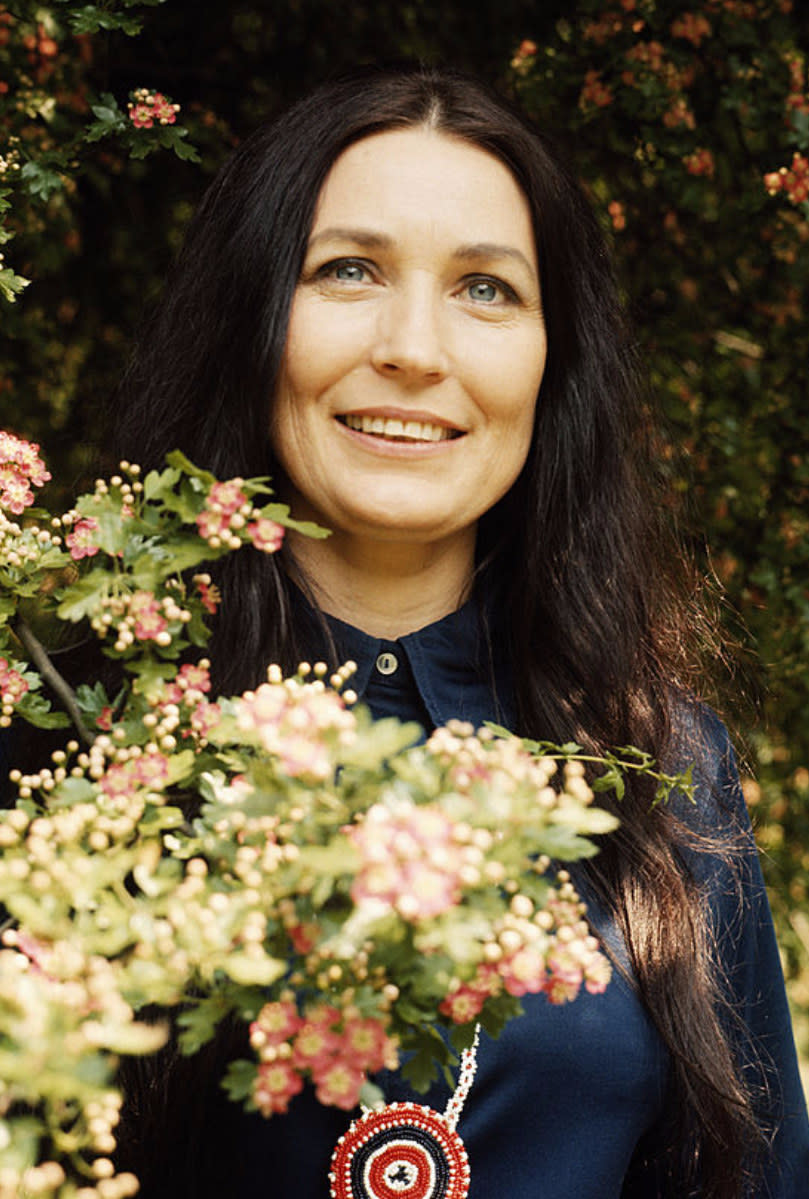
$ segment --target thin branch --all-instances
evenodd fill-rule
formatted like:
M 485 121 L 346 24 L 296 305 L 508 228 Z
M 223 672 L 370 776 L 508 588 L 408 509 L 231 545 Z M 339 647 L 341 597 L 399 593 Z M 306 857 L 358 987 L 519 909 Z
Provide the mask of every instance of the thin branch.
M 89 746 L 93 744 L 96 736 L 86 727 L 73 690 L 60 673 L 55 668 L 45 649 L 24 619 L 18 616 L 14 623 L 14 631 L 18 637 L 45 682 L 58 697 L 82 740 Z

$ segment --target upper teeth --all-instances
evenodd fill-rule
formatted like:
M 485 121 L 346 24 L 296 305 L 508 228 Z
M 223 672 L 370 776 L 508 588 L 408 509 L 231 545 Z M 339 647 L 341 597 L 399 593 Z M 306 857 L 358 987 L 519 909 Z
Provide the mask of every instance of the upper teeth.
M 387 437 L 401 437 L 415 440 L 436 441 L 448 439 L 453 435 L 453 431 L 446 426 L 413 420 L 403 421 L 399 419 L 390 419 L 379 416 L 363 416 L 355 414 L 345 414 L 344 419 L 346 424 L 353 429 L 366 433 L 381 435 Z

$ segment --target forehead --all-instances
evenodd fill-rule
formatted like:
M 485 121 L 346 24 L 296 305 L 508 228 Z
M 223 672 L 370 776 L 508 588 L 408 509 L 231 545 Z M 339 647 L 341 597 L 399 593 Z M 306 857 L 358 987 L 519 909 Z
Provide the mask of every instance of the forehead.
M 335 161 L 320 192 L 313 225 L 313 233 L 332 225 L 376 225 L 406 220 L 435 228 L 464 225 L 463 239 L 484 240 L 508 236 L 533 247 L 533 217 L 527 199 L 508 167 L 492 154 L 460 138 L 423 127 L 416 127 L 373 134 L 351 145 Z

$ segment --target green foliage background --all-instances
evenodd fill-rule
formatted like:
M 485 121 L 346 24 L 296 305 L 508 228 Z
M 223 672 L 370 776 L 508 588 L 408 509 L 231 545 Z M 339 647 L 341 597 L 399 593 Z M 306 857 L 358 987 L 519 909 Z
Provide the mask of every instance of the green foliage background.
M 790 0 L 581 0 L 573 5 L 525 0 L 415 0 L 395 7 L 356 0 L 237 0 L 202 13 L 196 0 L 16 1 L 0 5 L 0 162 L 18 159 L 0 175 L 0 204 L 6 196 L 4 271 L 34 280 L 13 303 L 0 300 L 0 425 L 39 440 L 60 486 L 68 490 L 99 468 L 105 406 L 140 320 L 153 303 L 195 203 L 226 154 L 255 124 L 332 71 L 361 62 L 415 55 L 470 68 L 513 92 L 567 148 L 604 221 L 666 425 L 665 453 L 673 489 L 683 497 L 683 533 L 721 600 L 735 678 L 716 699 L 737 735 L 784 955 L 799 1044 L 809 1055 L 809 616 L 809 398 L 806 379 L 809 206 L 798 185 L 769 195 L 763 178 L 809 150 L 809 21 Z M 141 86 L 163 91 L 182 107 L 178 127 L 134 131 L 126 118 L 127 95 Z

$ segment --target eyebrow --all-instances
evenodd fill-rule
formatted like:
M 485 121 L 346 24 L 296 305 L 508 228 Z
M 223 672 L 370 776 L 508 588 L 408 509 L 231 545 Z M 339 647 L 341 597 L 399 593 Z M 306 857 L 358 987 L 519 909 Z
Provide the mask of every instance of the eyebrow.
M 338 227 L 329 227 L 315 234 L 310 238 L 308 247 L 310 250 L 322 241 L 348 241 L 364 247 L 390 249 L 394 240 L 386 234 L 360 228 Z M 529 272 L 532 277 L 536 277 L 536 269 L 522 251 L 513 246 L 490 242 L 478 242 L 461 246 L 453 252 L 453 257 L 463 261 L 483 258 L 490 259 L 508 259 L 519 263 Z

